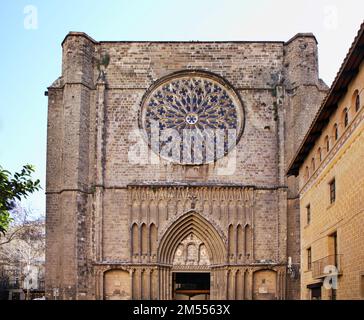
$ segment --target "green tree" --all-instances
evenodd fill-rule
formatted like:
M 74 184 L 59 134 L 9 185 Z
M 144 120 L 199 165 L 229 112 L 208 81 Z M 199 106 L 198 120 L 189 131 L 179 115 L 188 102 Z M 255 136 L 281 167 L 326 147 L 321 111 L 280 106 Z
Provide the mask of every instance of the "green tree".
M 40 182 L 38 179 L 33 181 L 31 176 L 34 171 L 34 167 L 31 165 L 26 165 L 22 168 L 21 172 L 17 172 L 12 175 L 9 171 L 5 170 L 0 166 L 0 236 L 1 234 L 5 235 L 6 232 L 12 219 L 11 215 L 11 211 L 16 205 L 16 200 L 20 201 L 22 197 L 25 198 L 30 194 L 40 189 Z

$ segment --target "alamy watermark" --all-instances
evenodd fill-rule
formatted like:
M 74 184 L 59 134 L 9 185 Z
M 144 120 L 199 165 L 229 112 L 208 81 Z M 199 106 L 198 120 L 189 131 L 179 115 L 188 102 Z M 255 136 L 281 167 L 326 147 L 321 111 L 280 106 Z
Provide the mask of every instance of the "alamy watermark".
M 148 164 L 153 165 L 157 165 L 161 164 L 163 159 L 179 164 L 196 165 L 215 163 L 216 175 L 232 175 L 236 172 L 237 158 L 236 144 L 237 142 L 237 131 L 234 129 L 222 130 L 224 129 L 207 129 L 201 130 L 194 128 L 179 130 L 169 128 L 161 130 L 160 125 L 158 121 L 151 121 L 148 133 L 138 129 L 131 131 L 129 135 L 129 142 L 128 159 L 129 163 L 144 165 Z
M 333 5 L 325 5 L 323 9 L 324 18 L 323 21 L 324 28 L 328 30 L 336 30 L 338 27 L 339 23 L 338 14 L 338 10 L 337 6 Z
M 23 10 L 24 16 L 23 24 L 25 29 L 28 30 L 34 30 L 38 29 L 38 10 L 36 6 L 32 5 L 26 5 Z
M 338 274 L 339 276 L 338 268 L 334 265 L 328 265 L 324 267 L 324 274 L 328 275 L 324 278 L 323 284 L 324 288 L 328 290 L 333 289 L 335 289 L 335 291 L 338 287 Z

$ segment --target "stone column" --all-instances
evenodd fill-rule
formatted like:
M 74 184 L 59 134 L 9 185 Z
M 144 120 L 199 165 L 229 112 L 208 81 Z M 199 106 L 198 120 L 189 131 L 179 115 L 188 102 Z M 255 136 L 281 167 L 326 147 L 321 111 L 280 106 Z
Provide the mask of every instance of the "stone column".
M 159 298 L 160 300 L 164 300 L 165 299 L 165 295 L 164 280 L 164 269 L 165 268 L 161 267 L 159 269 Z
M 149 289 L 150 293 L 149 296 L 149 300 L 154 300 L 154 283 L 153 279 L 154 275 L 154 269 L 150 269 L 149 280 Z
M 97 288 L 96 293 L 96 298 L 100 300 L 104 300 L 104 272 L 105 271 L 101 270 L 97 272 L 96 277 Z
M 241 282 L 242 286 L 241 290 L 242 296 L 240 297 L 243 301 L 244 300 L 246 299 L 245 294 L 245 289 L 246 285 L 245 280 L 245 274 L 246 270 L 242 270 L 241 274 L 242 282 L 242 284 Z
M 236 298 L 236 270 L 232 270 L 231 273 L 230 277 L 231 285 L 230 293 L 231 300 L 235 300 Z
M 132 301 L 134 297 L 133 279 L 134 275 L 134 273 L 135 270 L 134 269 L 130 269 L 129 271 L 130 279 L 130 296 Z
M 248 300 L 252 300 L 253 298 L 253 270 L 251 269 L 247 269 L 245 275 L 245 281 L 244 279 L 245 285 L 245 299 Z
M 156 299 L 160 300 L 160 285 L 159 281 L 160 277 L 158 268 L 155 268 L 154 273 L 154 277 L 155 277 L 154 281 L 155 291 L 155 295 L 154 299 Z
M 249 270 L 249 288 L 250 290 L 249 299 L 252 300 L 254 299 L 254 270 L 250 269 L 252 270 Z
M 151 299 L 151 270 L 149 268 L 144 271 L 144 272 L 146 276 L 147 277 L 143 277 L 146 281 L 145 285 L 146 299 L 149 300 Z
M 229 277 L 230 271 L 226 269 L 225 272 L 225 278 L 226 288 L 225 299 L 228 300 L 229 300 L 229 292 L 230 288 Z
M 169 267 L 167 270 L 167 298 L 168 300 L 172 299 L 172 273 Z

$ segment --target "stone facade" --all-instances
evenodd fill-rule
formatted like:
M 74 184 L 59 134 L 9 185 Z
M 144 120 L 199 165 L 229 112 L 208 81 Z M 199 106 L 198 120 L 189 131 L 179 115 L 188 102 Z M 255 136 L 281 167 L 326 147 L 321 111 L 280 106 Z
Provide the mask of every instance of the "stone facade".
M 286 168 L 316 113 L 327 88 L 318 77 L 317 44 L 313 34 L 299 34 L 287 42 L 96 42 L 84 33 L 70 32 L 63 42 L 62 76 L 48 88 L 47 215 L 46 288 L 48 299 L 176 299 L 174 275 L 179 272 L 209 272 L 210 284 L 208 296 L 212 299 L 299 299 L 299 204 L 297 178 L 286 178 Z M 132 132 L 138 132 L 143 98 L 157 82 L 170 77 L 179 72 L 204 75 L 229 86 L 238 97 L 244 112 L 242 133 L 235 148 L 225 157 L 204 165 L 183 165 L 163 159 L 158 163 L 135 163 L 129 158 L 132 146 L 137 145 L 153 159 L 153 152 Z M 236 161 L 232 171 L 220 170 L 231 153 Z
M 349 81 L 346 92 L 341 95 L 336 109 L 331 113 L 326 125 L 309 151 L 299 170 L 300 187 L 301 235 L 301 299 L 364 299 L 364 251 L 362 245 L 364 241 L 364 202 L 364 168 L 362 164 L 364 156 L 364 63 L 361 62 L 354 77 Z M 325 285 L 325 279 L 330 280 L 329 270 L 336 272 L 337 276 L 334 281 L 336 286 Z M 363 54 L 355 53 L 354 58 L 363 60 Z M 346 76 L 347 72 L 340 74 L 336 82 Z

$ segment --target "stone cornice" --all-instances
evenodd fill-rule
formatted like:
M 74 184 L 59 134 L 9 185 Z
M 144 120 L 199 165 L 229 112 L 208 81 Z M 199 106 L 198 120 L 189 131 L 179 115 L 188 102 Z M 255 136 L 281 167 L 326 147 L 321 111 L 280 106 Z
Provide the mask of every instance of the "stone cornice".
M 101 188 L 104 190 L 127 190 L 133 188 L 150 188 L 154 189 L 159 188 L 183 188 L 187 187 L 192 188 L 212 188 L 216 189 L 220 188 L 238 188 L 258 190 L 287 190 L 289 186 L 283 185 L 262 186 L 256 185 L 248 185 L 229 183 L 202 183 L 198 182 L 194 183 L 188 182 L 176 182 L 172 183 L 171 182 L 167 183 L 137 183 L 129 184 L 125 186 L 114 186 L 94 185 L 88 188 L 81 189 L 80 188 L 53 189 L 45 191 L 45 194 L 60 194 L 64 192 L 77 192 L 91 194 L 95 192 L 94 188 Z

